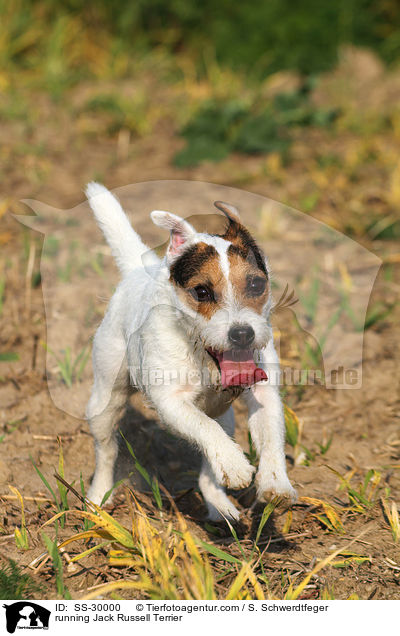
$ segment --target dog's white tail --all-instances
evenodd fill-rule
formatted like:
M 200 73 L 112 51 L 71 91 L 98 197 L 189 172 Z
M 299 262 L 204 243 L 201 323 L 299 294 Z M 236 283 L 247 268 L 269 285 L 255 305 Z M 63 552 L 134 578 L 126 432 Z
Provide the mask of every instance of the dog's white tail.
M 116 197 L 102 185 L 96 182 L 92 182 L 87 185 L 85 192 L 98 224 L 110 246 L 113 255 L 122 274 L 125 275 L 135 268 L 139 267 L 143 267 L 142 255 L 150 249 L 143 243 L 138 235 L 133 229 L 122 207 Z

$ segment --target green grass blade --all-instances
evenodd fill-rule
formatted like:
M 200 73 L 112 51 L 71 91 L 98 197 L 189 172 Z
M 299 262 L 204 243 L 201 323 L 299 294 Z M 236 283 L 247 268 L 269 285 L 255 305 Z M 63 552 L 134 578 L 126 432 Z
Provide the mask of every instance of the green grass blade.
M 19 354 L 15 352 L 2 352 L 4 353 L 0 353 L 0 362 L 7 362 L 18 361 L 19 359 Z
M 59 595 L 68 600 L 70 600 L 71 596 L 67 588 L 65 587 L 63 575 L 63 566 L 61 556 L 57 544 L 57 534 L 53 542 L 43 531 L 42 534 L 42 538 L 45 545 L 52 559 L 55 572 L 56 580 L 57 591 Z
M 242 561 L 225 551 L 212 544 L 207 543 L 203 541 L 197 537 L 193 537 L 197 545 L 205 550 L 210 554 L 226 562 L 231 563 L 242 564 Z
M 52 496 L 58 511 L 61 511 L 61 509 L 57 498 L 54 491 L 44 476 L 36 465 L 31 455 L 29 455 L 31 461 L 35 469 L 41 480 L 45 486 Z
M 262 531 L 269 518 L 273 512 L 280 501 L 280 497 L 274 497 L 264 508 L 257 531 L 255 541 L 255 545 L 253 551 L 258 544 Z

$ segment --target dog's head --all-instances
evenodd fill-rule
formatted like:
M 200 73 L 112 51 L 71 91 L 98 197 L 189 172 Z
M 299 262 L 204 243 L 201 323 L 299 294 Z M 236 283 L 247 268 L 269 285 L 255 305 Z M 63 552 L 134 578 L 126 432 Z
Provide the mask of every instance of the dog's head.
M 268 268 L 265 257 L 248 230 L 241 223 L 238 211 L 231 205 L 217 201 L 214 205 L 226 215 L 228 222 L 224 233 L 218 235 L 199 233 L 185 220 L 168 212 L 154 211 L 151 215 L 153 223 L 170 231 L 170 240 L 166 255 L 166 262 L 169 273 L 169 281 L 179 308 L 188 317 L 191 329 L 206 351 L 214 360 L 221 374 L 222 385 L 227 386 L 248 385 L 267 378 L 263 370 L 257 368 L 254 362 L 255 351 L 266 346 L 270 332 L 267 321 L 272 302 L 271 298 Z

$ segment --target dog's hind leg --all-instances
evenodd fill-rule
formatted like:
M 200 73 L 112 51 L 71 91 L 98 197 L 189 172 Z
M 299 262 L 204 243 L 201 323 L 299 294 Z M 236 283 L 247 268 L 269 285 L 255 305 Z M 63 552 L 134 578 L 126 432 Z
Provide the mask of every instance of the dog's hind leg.
M 94 343 L 93 354 L 94 383 L 87 409 L 87 416 L 95 442 L 96 467 L 93 479 L 87 497 L 99 506 L 105 494 L 113 487 L 114 464 L 118 453 L 118 445 L 116 437 L 115 426 L 119 420 L 125 407 L 130 390 L 129 376 L 126 359 L 124 342 L 114 337 L 105 336 L 99 331 Z
M 207 459 L 203 457 L 202 465 L 199 480 L 199 487 L 202 493 L 208 508 L 208 518 L 214 522 L 223 520 L 225 516 L 230 521 L 239 519 L 239 512 L 227 496 L 223 487 L 218 481 Z M 216 419 L 227 434 L 232 438 L 234 434 L 235 426 L 234 413 L 231 406 L 226 413 Z

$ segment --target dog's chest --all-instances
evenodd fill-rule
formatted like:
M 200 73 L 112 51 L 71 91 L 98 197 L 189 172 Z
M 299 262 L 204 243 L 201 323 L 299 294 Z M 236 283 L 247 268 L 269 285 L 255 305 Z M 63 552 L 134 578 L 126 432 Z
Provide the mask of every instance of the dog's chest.
M 233 402 L 243 391 L 243 387 L 233 387 L 226 389 L 219 387 L 208 386 L 203 388 L 202 392 L 197 395 L 195 402 L 196 406 L 210 417 L 215 418 L 226 412 L 229 407 Z

